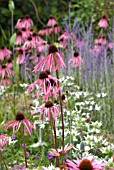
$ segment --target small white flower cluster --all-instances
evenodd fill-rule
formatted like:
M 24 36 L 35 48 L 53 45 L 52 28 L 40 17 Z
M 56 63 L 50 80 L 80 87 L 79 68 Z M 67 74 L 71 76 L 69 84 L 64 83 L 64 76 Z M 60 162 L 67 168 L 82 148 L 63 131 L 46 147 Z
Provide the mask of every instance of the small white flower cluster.
M 0 86 L 0 95 L 4 95 L 2 94 L 5 92 L 6 88 L 5 86 Z
M 51 164 L 50 166 L 46 167 L 42 167 L 43 169 L 41 170 L 60 170 L 60 168 L 56 168 Z

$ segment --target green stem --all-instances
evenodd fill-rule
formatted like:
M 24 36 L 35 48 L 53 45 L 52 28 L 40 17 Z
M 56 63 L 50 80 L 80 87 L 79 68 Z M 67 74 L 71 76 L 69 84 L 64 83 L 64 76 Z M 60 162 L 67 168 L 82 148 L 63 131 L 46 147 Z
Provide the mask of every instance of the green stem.
M 3 157 L 1 150 L 0 151 L 0 157 L 3 162 L 5 166 L 6 170 L 8 170 L 7 165 Z
M 57 141 L 56 130 L 55 121 L 53 121 L 52 114 L 50 112 L 50 120 L 51 128 L 53 129 L 54 135 L 54 137 L 52 132 L 52 137 L 54 141 L 54 147 L 56 151 L 57 149 Z M 56 157 L 56 165 L 58 168 L 59 164 L 59 159 L 60 158 Z
M 27 163 L 26 150 L 25 141 L 24 130 L 23 131 L 23 137 L 24 149 L 24 153 L 25 163 L 26 169 L 28 167 L 27 164 Z
M 64 122 L 63 109 L 63 105 L 62 104 L 61 93 L 59 89 L 59 94 L 60 108 L 61 112 L 62 126 L 62 148 L 64 151 Z M 56 76 L 59 81 L 59 74 L 57 69 L 56 71 Z M 60 86 L 60 84 L 58 80 L 58 89 Z
M 11 13 L 11 32 L 13 36 L 14 28 L 14 14 L 12 10 Z

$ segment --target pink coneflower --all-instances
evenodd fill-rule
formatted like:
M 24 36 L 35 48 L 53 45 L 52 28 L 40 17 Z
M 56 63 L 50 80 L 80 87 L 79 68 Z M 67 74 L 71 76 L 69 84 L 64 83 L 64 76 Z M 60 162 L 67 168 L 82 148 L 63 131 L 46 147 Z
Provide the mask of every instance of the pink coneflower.
M 56 23 L 56 25 L 54 25 L 53 30 L 54 33 L 56 34 L 60 32 L 61 30 L 60 25 L 59 27 Z
M 20 48 L 18 51 L 18 53 L 17 64 L 23 64 L 25 59 L 25 50 L 24 50 Z
M 103 16 L 100 21 L 99 20 L 98 26 L 103 28 L 107 28 L 108 24 L 106 16 Z
M 25 15 L 24 17 L 23 24 L 25 28 L 30 28 L 33 24 L 33 22 L 29 15 Z
M 30 34 L 28 29 L 24 27 L 21 29 L 22 36 L 25 41 L 29 36 Z
M 49 28 L 45 27 L 39 31 L 38 34 L 43 35 L 48 35 L 49 33 Z
M 6 85 L 10 86 L 10 81 L 8 77 L 4 77 L 4 78 L 0 80 L 0 85 L 2 85 L 6 86 Z
M 101 45 L 106 45 L 107 41 L 105 37 L 104 36 L 99 39 L 99 43 L 103 44 Z
M 34 32 L 32 35 L 33 38 L 36 43 L 43 43 L 45 41 L 43 39 Z
M 98 43 L 98 44 L 94 46 L 93 51 L 97 53 L 101 52 L 103 47 L 101 44 L 102 43 Z
M 99 42 L 99 38 L 95 38 L 94 43 L 94 44 L 98 44 Z
M 60 32 L 61 30 L 60 25 L 59 27 L 56 23 L 56 25 L 54 25 L 54 27 L 49 28 L 49 33 L 51 34 L 53 32 L 56 34 Z
M 44 52 L 45 51 L 46 51 L 49 46 L 47 43 L 48 42 L 43 41 L 43 42 L 38 44 L 37 48 L 40 53 Z
M 62 35 L 59 36 L 58 41 L 62 41 L 60 40 L 64 41 L 62 40 L 68 40 L 68 36 L 69 36 L 67 32 L 65 30 L 62 34 Z
M 90 159 L 89 157 L 83 157 L 85 158 L 81 158 L 83 159 L 81 160 L 77 158 L 77 160 L 71 161 L 67 159 L 66 160 L 66 164 L 69 170 L 103 170 L 103 167 L 106 166 L 106 163 L 104 162 L 94 160 L 94 158 Z
M 110 49 L 114 48 L 114 42 L 110 42 L 109 41 L 108 46 Z
M 14 74 L 14 71 L 12 70 L 4 64 L 0 67 L 0 75 L 2 76 L 2 80 L 7 74 L 9 78 L 11 76 Z
M 58 41 L 60 41 L 60 45 L 64 48 L 66 48 L 66 47 L 68 44 L 68 40 L 70 36 L 71 35 L 67 32 L 65 30 L 62 34 L 62 35 L 59 36 Z
M 6 64 L 7 67 L 12 68 L 13 66 L 11 58 L 10 60 L 9 58 Z
M 32 36 L 33 41 L 36 47 L 45 41 L 39 36 L 35 33 L 33 33 Z
M 32 29 L 28 29 L 29 33 L 29 36 L 33 34 L 34 33 L 36 32 L 31 28 Z
M 33 64 L 39 63 L 38 62 L 40 58 L 40 54 L 38 54 L 36 55 L 30 56 L 29 59 Z
M 2 148 L 2 146 L 8 143 L 8 135 L 6 134 L 0 134 L 0 151 Z
M 52 76 L 47 73 L 46 71 L 42 71 L 39 76 L 39 77 L 40 78 L 31 84 L 27 86 L 27 90 L 28 92 L 33 90 L 36 85 L 38 84 L 37 93 L 38 98 L 39 96 L 39 95 L 42 91 L 44 94 L 44 98 L 48 98 L 48 97 L 52 91 L 53 85 L 52 87 L 52 83 L 51 85 L 52 81 L 57 84 L 58 84 L 58 81 L 60 80 L 58 80 Z
M 78 52 L 74 52 L 74 55 L 70 61 L 69 59 L 69 63 L 72 62 L 73 67 L 76 67 L 83 63 L 83 61 L 81 57 Z
M 55 120 L 57 116 L 57 114 L 61 114 L 60 113 L 59 107 L 55 104 L 54 105 L 51 101 L 47 101 L 45 104 L 45 105 L 40 106 L 38 109 L 33 112 L 32 111 L 32 115 L 38 113 L 39 111 L 40 115 L 40 119 L 43 119 L 41 118 L 45 119 L 47 116 L 49 121 L 51 117 L 51 113 L 54 120 Z
M 22 38 L 22 33 L 23 32 L 19 31 L 18 30 L 16 39 L 15 44 L 17 45 L 21 45 L 24 41 L 23 36 Z
M 54 18 L 53 16 L 50 16 L 48 21 L 47 26 L 53 27 L 53 26 L 57 24 L 57 23 Z
M 63 55 L 60 51 L 59 53 L 58 50 L 55 45 L 50 45 L 49 48 L 48 55 L 45 57 L 35 66 L 33 71 L 36 72 L 40 70 L 44 70 L 49 69 L 50 71 L 54 70 L 54 71 L 61 68 L 62 66 L 62 68 L 66 67 L 64 62 L 63 59 Z
M 15 27 L 18 29 L 20 29 L 24 27 L 24 24 L 23 23 L 24 17 L 22 17 L 19 19 L 18 20 Z
M 36 48 L 36 43 L 33 38 L 32 36 L 29 36 L 25 42 L 23 46 L 25 48 Z
M 10 57 L 12 53 L 12 52 L 5 47 L 3 46 L 1 46 L 0 51 L 0 60 L 2 60 L 3 62 L 4 58 L 10 58 Z
M 11 120 L 9 121 L 5 124 L 4 125 L 5 130 L 6 130 L 10 127 L 12 127 L 14 135 L 17 131 L 18 133 L 18 131 L 23 123 L 24 127 L 24 135 L 26 135 L 26 131 L 28 131 L 28 132 L 31 136 L 32 129 L 34 129 L 34 125 L 33 124 L 29 119 L 25 118 L 24 114 L 19 112 L 16 114 L 15 120 Z
M 74 145 L 70 144 L 69 147 L 67 144 L 64 148 L 64 150 L 61 149 L 63 148 L 59 149 L 52 149 L 52 155 L 54 156 L 58 156 L 66 154 L 68 150 L 72 149 L 72 146 Z

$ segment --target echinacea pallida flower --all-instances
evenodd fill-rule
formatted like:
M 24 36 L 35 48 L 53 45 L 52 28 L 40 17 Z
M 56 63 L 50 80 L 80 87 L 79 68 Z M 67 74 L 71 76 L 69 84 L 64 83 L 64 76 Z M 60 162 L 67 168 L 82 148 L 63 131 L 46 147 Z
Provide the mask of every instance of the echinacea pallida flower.
M 83 61 L 81 57 L 78 53 L 79 52 L 74 52 L 74 56 L 69 60 L 69 63 L 72 62 L 73 67 L 76 67 L 83 63 Z
M 12 71 L 11 68 L 7 67 L 6 64 L 2 64 L 4 65 L 0 66 L 0 74 L 3 80 L 4 78 L 4 77 L 8 76 L 9 77 L 13 75 L 14 73 L 13 69 Z
M 106 16 L 103 16 L 100 21 L 99 20 L 98 26 L 102 28 L 107 28 L 108 26 L 108 24 Z
M 57 24 L 57 23 L 54 18 L 53 16 L 50 16 L 48 21 L 47 26 L 51 26 L 52 27 Z
M 106 163 L 105 162 L 97 161 L 99 160 L 94 160 L 94 158 L 85 157 L 81 159 L 76 158 L 78 159 L 76 160 L 74 160 L 72 161 L 68 159 L 66 159 L 66 164 L 69 170 L 104 170 L 102 168 L 106 166 Z
M 58 50 L 55 45 L 51 45 L 49 46 L 48 55 L 41 60 L 34 68 L 33 72 L 36 72 L 41 70 L 45 70 L 47 69 L 51 71 L 49 72 L 54 71 L 61 68 L 62 66 L 62 68 L 66 67 L 63 59 L 63 55 L 60 51 L 59 53 Z
M 29 119 L 25 118 L 24 114 L 20 112 L 19 111 L 16 115 L 15 120 L 11 120 L 9 121 L 5 124 L 4 125 L 5 130 L 6 130 L 10 127 L 12 127 L 14 135 L 17 131 L 18 133 L 18 131 L 23 123 L 24 127 L 24 135 L 26 135 L 27 130 L 28 132 L 31 136 L 32 129 L 34 129 L 34 125 L 33 124 Z
M 48 73 L 46 72 L 48 71 L 41 71 L 39 75 L 39 77 L 36 81 L 31 84 L 27 86 L 27 90 L 28 92 L 33 90 L 36 85 L 38 85 L 37 92 L 37 97 L 39 97 L 39 95 L 42 91 L 44 94 L 44 98 L 47 99 L 48 99 L 48 98 L 50 94 L 50 93 L 54 95 L 55 95 L 57 91 L 57 87 L 59 89 L 57 85 L 59 80 L 52 76 Z M 53 92 L 53 88 L 55 91 L 56 92 Z
M 73 145 L 71 144 L 69 146 L 67 145 L 64 147 L 64 151 L 61 147 L 61 149 L 52 149 L 52 155 L 54 156 L 58 156 L 66 154 L 67 151 L 71 149 Z
M 8 135 L 6 134 L 0 134 L 0 151 L 2 147 L 2 146 L 8 143 Z
M 42 113 L 43 115 L 43 119 L 47 117 L 48 117 L 48 120 L 52 119 L 51 118 L 51 113 L 53 118 L 55 121 L 57 114 L 61 113 L 60 112 L 59 108 L 55 103 L 54 105 L 51 101 L 47 101 L 45 104 L 45 105 L 40 106 L 38 109 L 31 113 L 34 114 L 39 112 L 40 114 L 40 120 L 42 117 Z
M 5 47 L 3 46 L 1 46 L 0 51 L 0 60 L 2 60 L 2 62 L 5 58 L 9 59 L 12 53 L 12 52 Z

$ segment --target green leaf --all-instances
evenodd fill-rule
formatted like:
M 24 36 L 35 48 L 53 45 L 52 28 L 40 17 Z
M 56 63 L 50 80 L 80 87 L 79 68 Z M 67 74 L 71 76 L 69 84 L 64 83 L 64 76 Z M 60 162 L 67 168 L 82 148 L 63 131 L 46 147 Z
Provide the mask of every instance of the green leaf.
M 16 35 L 17 36 L 15 32 L 11 37 L 10 40 L 10 46 L 12 46 L 13 47 L 16 39 Z
M 0 26 L 1 27 L 1 31 L 3 36 L 6 41 L 7 39 L 6 34 L 5 33 L 3 29 L 2 30 L 2 26 Z

